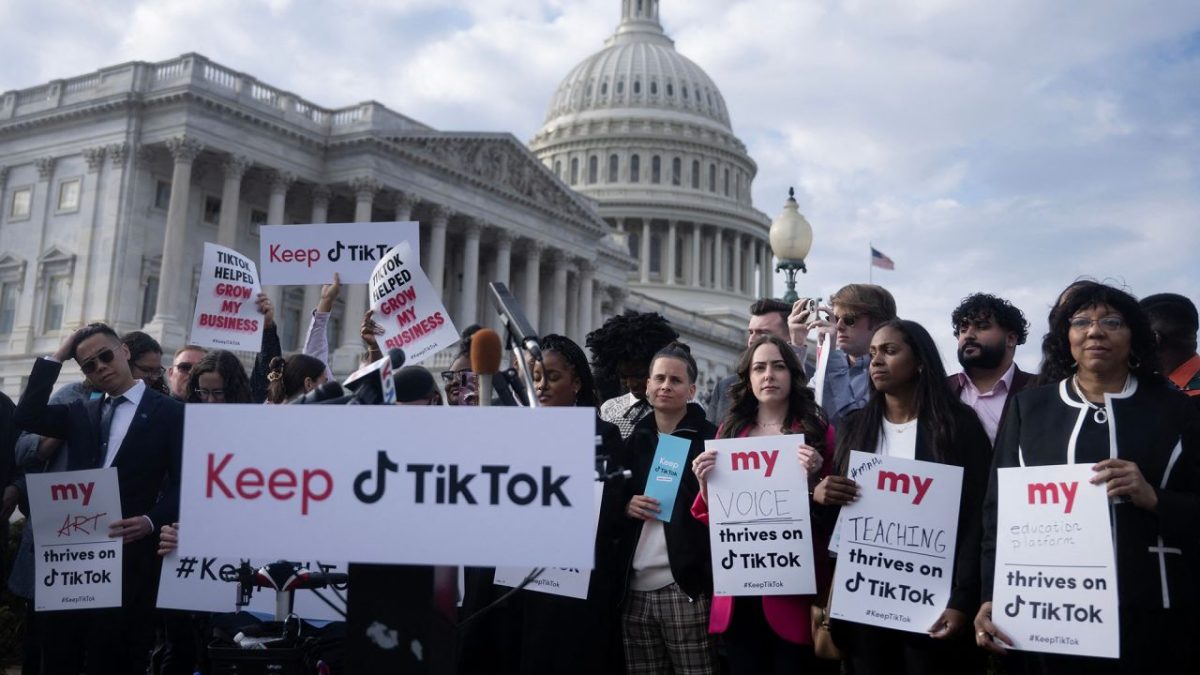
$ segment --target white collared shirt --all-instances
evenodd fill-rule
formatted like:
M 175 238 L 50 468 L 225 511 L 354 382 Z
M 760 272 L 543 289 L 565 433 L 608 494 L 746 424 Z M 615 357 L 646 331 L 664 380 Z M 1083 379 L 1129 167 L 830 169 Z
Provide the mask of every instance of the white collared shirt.
M 120 404 L 113 413 L 109 435 L 106 455 L 102 467 L 111 467 L 114 460 L 128 431 L 146 388 L 144 381 L 136 379 L 134 385 L 120 396 L 125 396 L 126 401 Z M 106 396 L 102 406 L 107 406 L 112 396 Z

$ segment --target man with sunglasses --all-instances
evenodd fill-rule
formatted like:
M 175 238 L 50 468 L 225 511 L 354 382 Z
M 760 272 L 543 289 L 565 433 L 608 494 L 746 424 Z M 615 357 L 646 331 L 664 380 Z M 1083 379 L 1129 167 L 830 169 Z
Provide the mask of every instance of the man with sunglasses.
M 200 347 L 192 345 L 185 345 L 175 352 L 173 362 L 167 373 L 171 395 L 176 399 L 182 401 L 186 400 L 187 392 L 187 386 L 192 367 L 205 356 L 206 350 Z
M 816 328 L 819 340 L 828 332 L 834 331 L 833 351 L 830 356 L 826 373 L 822 406 L 831 424 L 837 426 L 845 414 L 863 407 L 869 395 L 868 350 L 875 331 L 882 324 L 897 318 L 895 299 L 881 286 L 869 284 L 850 284 L 838 290 L 830 299 L 829 306 L 811 307 L 809 298 L 800 298 L 793 306 L 788 322 L 792 345 L 807 345 L 808 332 Z
M 78 660 L 83 657 L 88 673 L 124 674 L 144 671 L 149 650 L 153 643 L 153 619 L 160 562 L 156 554 L 156 526 L 177 521 L 184 405 L 150 388 L 131 373 L 128 349 L 108 325 L 91 324 L 73 333 L 51 357 L 37 359 L 14 415 L 17 425 L 27 431 L 67 441 L 67 470 L 113 467 L 117 468 L 123 518 L 112 523 L 108 534 L 124 539 L 121 609 L 52 612 L 39 616 L 45 635 L 43 673 L 78 672 Z M 47 403 L 64 361 L 72 357 L 94 387 L 105 394 L 99 398 L 59 406 Z

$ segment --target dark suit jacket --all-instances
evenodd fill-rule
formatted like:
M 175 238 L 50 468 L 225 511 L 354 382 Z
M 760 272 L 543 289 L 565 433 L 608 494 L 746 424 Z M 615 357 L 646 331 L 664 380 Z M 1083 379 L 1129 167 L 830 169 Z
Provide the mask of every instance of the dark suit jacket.
M 143 395 L 126 435 L 112 463 L 118 472 L 123 518 L 145 515 L 152 519 L 155 529 L 178 520 L 183 420 L 184 405 L 148 388 Z M 68 447 L 67 471 L 100 468 L 103 460 L 99 428 L 102 399 L 79 401 L 66 405 L 47 404 L 62 365 L 46 359 L 38 359 L 35 363 L 28 385 L 15 410 L 14 419 L 20 428 L 40 435 L 66 439 Z
M 1015 367 L 1012 381 L 1006 398 L 1005 405 L 998 424 L 998 428 L 1002 428 L 1016 393 L 1028 388 L 1036 387 L 1036 375 L 1024 372 L 1019 367 Z M 958 373 L 947 377 L 947 384 L 956 398 L 960 396 L 963 388 Z

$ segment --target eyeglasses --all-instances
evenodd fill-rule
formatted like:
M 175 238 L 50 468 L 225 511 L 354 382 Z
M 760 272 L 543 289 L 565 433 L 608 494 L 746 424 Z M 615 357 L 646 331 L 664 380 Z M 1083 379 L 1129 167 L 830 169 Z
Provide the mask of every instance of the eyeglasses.
M 858 319 L 858 314 L 844 314 L 846 315 L 834 315 L 834 323 L 840 322 L 847 327 L 851 327 L 854 326 Z
M 115 357 L 115 353 L 110 349 L 105 349 L 94 356 L 80 364 L 80 369 L 85 375 L 89 375 L 95 372 L 100 363 L 108 364 L 112 362 Z
M 154 378 L 158 378 L 162 377 L 166 370 L 161 366 L 150 368 L 145 368 L 136 364 L 131 364 L 134 369 L 135 369 L 144 376 Z
M 468 375 L 473 373 L 468 369 L 461 369 L 459 370 L 449 370 L 441 372 L 441 376 L 444 382 L 448 383 L 456 381 L 460 382 L 465 381 Z
M 198 388 L 196 391 L 197 396 L 202 399 L 209 400 L 224 400 L 225 392 L 223 389 L 210 389 Z
M 1127 325 L 1123 318 L 1114 315 L 1110 315 L 1097 319 L 1092 319 L 1088 317 L 1080 316 L 1075 317 L 1070 320 L 1069 325 L 1071 330 L 1080 331 L 1087 331 L 1095 324 L 1097 324 L 1106 331 L 1116 331 L 1122 329 Z
M 190 362 L 184 362 L 172 366 L 174 370 L 183 373 L 188 373 L 192 368 L 194 364 Z

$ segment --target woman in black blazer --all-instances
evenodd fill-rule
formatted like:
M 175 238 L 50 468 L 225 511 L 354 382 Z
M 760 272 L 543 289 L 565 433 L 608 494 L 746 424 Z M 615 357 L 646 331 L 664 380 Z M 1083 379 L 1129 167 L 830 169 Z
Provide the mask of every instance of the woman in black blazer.
M 833 636 L 857 675 L 884 673 L 983 673 L 982 655 L 970 643 L 970 620 L 979 605 L 979 557 L 981 530 L 981 509 L 991 457 L 991 442 L 974 412 L 954 397 L 946 385 L 946 373 L 934 341 L 927 331 L 915 322 L 897 319 L 882 325 L 875 333 L 869 350 L 871 394 L 866 407 L 844 417 L 835 458 L 836 472 L 819 483 L 814 491 L 815 503 L 837 507 L 856 500 L 858 485 L 845 475 L 851 450 L 960 466 L 963 470 L 953 581 L 948 606 L 926 635 L 835 620 Z M 834 519 L 836 513 L 823 509 L 822 519 Z

